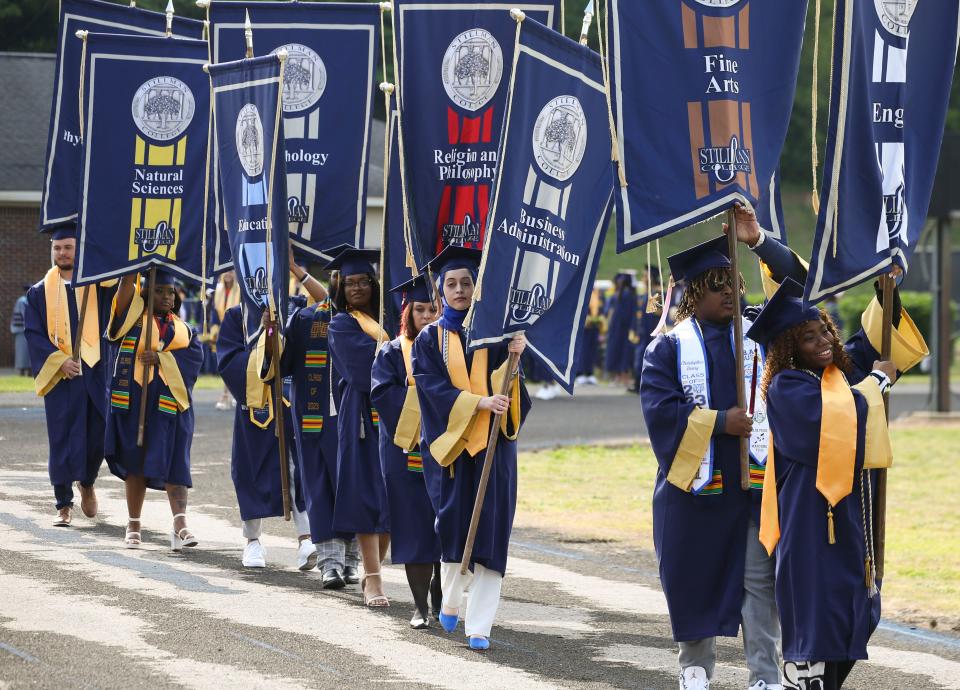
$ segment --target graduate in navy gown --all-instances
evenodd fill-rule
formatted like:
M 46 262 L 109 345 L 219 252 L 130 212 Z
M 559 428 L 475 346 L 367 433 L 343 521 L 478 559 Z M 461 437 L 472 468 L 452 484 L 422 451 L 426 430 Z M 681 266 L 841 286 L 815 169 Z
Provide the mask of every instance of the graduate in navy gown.
M 769 348 L 761 391 L 765 393 L 774 448 L 764 483 L 761 541 L 777 558 L 776 593 L 783 636 L 784 684 L 787 688 L 839 690 L 856 661 L 867 658 L 867 643 L 880 618 L 880 596 L 874 557 L 873 524 L 873 470 L 890 467 L 892 456 L 882 396 L 896 378 L 926 356 L 926 345 L 906 313 L 895 303 L 893 361 L 878 361 L 881 336 L 882 306 L 878 298 L 868 308 L 863 321 L 865 327 L 843 346 L 838 329 L 825 311 L 803 304 L 803 286 L 787 280 L 755 319 L 748 336 Z
M 69 526 L 72 519 L 74 481 L 78 484 L 81 497 L 81 508 L 86 517 L 95 518 L 97 506 L 94 484 L 104 457 L 103 442 L 106 411 L 106 385 L 107 355 L 101 335 L 109 313 L 112 288 L 93 286 L 75 290 L 70 284 L 74 265 L 75 237 L 73 227 L 57 229 L 52 233 L 51 248 L 52 267 L 44 278 L 27 291 L 24 323 L 36 393 L 44 399 L 49 445 L 48 470 L 55 497 L 58 514 L 54 522 L 56 526 Z M 78 332 L 80 307 L 88 289 L 89 296 L 82 334 Z M 81 340 L 78 360 L 72 359 L 76 338 Z
M 240 304 L 241 300 L 240 287 L 236 282 L 235 273 L 231 270 L 220 275 L 211 300 L 208 301 L 207 306 L 209 313 L 209 332 L 206 339 L 205 358 L 205 366 L 209 358 L 213 365 L 212 371 L 217 372 L 217 343 L 222 322 L 228 309 Z M 232 409 L 237 403 L 230 393 L 229 387 L 225 384 L 221 397 L 216 404 L 216 409 L 224 411 Z
M 659 309 L 648 311 L 651 299 L 663 299 L 660 273 L 658 267 L 650 266 L 646 275 L 647 293 L 639 298 L 634 323 L 631 334 L 631 340 L 634 344 L 634 361 L 633 365 L 634 381 L 628 392 L 639 393 L 642 370 L 643 357 L 646 349 L 653 340 L 653 333 L 659 324 L 661 315 Z
M 115 298 L 106 337 L 114 343 L 109 364 L 113 373 L 109 386 L 110 403 L 106 422 L 105 453 L 111 472 L 125 481 L 128 515 L 127 531 L 124 542 L 129 549 L 141 546 L 140 515 L 147 488 L 166 491 L 173 516 L 171 547 L 175 552 L 199 543 L 186 524 L 187 490 L 191 487 L 190 456 L 194 427 L 192 391 L 202 365 L 203 355 L 196 333 L 176 315 L 179 308 L 173 275 L 157 268 L 154 292 L 152 341 L 147 343 L 146 301 L 137 288 L 137 276 L 129 275 L 122 279 Z M 137 445 L 139 413 L 147 371 L 145 434 L 143 448 Z
M 439 621 L 449 633 L 456 628 L 465 588 L 473 579 L 465 618 L 465 630 L 472 649 L 487 649 L 493 621 L 498 607 L 517 499 L 517 434 L 529 407 L 529 398 L 517 372 L 506 371 L 510 352 L 521 356 L 527 342 L 521 334 L 509 342 L 467 353 L 463 321 L 470 306 L 480 258 L 480 251 L 450 246 L 428 264 L 438 278 L 443 307 L 442 317 L 422 330 L 413 345 L 412 364 L 421 413 L 421 439 L 434 461 L 424 465 L 428 483 L 437 512 L 441 549 L 443 602 Z M 496 447 L 472 555 L 472 575 L 460 576 L 460 567 L 493 418 L 500 412 L 499 441 Z M 507 375 L 512 379 L 509 395 L 493 394 Z
M 325 268 L 339 270 L 340 279 L 335 299 L 336 313 L 330 321 L 328 335 L 332 363 L 340 378 L 339 388 L 337 486 L 333 524 L 336 533 L 356 533 L 364 568 L 361 584 L 365 605 L 372 607 L 389 607 L 389 601 L 383 593 L 380 567 L 389 546 L 390 530 L 389 512 L 379 453 L 379 416 L 370 399 L 372 366 L 378 347 L 389 340 L 378 323 L 380 292 L 373 265 L 379 256 L 379 250 L 364 250 L 346 247 Z
M 658 336 L 646 350 L 641 381 L 641 405 L 658 468 L 653 500 L 654 541 L 662 586 L 667 600 L 674 638 L 679 643 L 680 686 L 690 690 L 708 688 L 716 662 L 716 636 L 736 636 L 742 626 L 752 689 L 780 686 L 779 633 L 773 586 L 774 564 L 758 542 L 760 493 L 766 448 L 762 413 L 753 424 L 746 410 L 737 406 L 737 385 L 746 386 L 748 381 L 737 382 L 733 342 L 734 301 L 743 291 L 742 277 L 737 276 L 738 290 L 734 290 L 725 235 L 669 258 L 673 280 L 687 284 L 674 331 Z M 806 274 L 800 258 L 762 232 L 751 210 L 737 207 L 737 237 L 761 258 L 776 280 Z M 751 448 L 750 490 L 742 491 L 739 460 L 740 437 L 748 437 Z M 744 340 L 745 374 L 751 376 L 753 344 Z
M 605 362 L 605 370 L 613 378 L 615 383 L 627 385 L 633 364 L 633 347 L 630 341 L 630 330 L 635 318 L 637 303 L 637 296 L 633 284 L 633 275 L 622 271 L 614 277 L 615 292 L 608 300 L 606 308 L 607 330 Z
M 403 294 L 400 336 L 384 345 L 376 356 L 372 371 L 371 399 L 380 416 L 380 455 L 391 519 L 391 561 L 396 564 L 403 564 L 415 604 L 415 611 L 409 625 L 416 630 L 428 627 L 429 611 L 428 596 L 432 594 L 434 614 L 440 611 L 440 544 L 435 529 L 436 514 L 428 493 L 424 477 L 423 464 L 433 462 L 428 450 L 420 445 L 420 412 L 412 369 L 412 347 L 418 333 L 440 316 L 427 276 L 421 275 L 393 289 Z
M 606 328 L 606 320 L 603 314 L 603 300 L 601 288 L 595 286 L 591 294 L 588 314 L 584 322 L 583 341 L 577 366 L 577 377 L 575 381 L 576 385 L 595 385 L 597 381 L 595 374 L 595 370 L 598 364 L 600 347 L 600 340 Z

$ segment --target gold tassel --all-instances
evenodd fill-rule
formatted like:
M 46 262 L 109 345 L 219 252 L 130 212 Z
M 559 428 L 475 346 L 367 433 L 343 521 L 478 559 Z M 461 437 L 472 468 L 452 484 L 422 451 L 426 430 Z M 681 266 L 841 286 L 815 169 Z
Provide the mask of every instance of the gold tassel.
M 820 204 L 820 199 L 819 194 L 817 190 L 813 190 L 811 198 L 813 212 L 819 216 Z
M 827 518 L 828 544 L 832 545 L 836 544 L 835 528 L 832 507 L 828 505 Z
M 872 562 L 870 556 L 868 555 L 865 560 L 865 584 L 868 591 L 872 592 L 874 587 L 874 582 L 872 566 Z

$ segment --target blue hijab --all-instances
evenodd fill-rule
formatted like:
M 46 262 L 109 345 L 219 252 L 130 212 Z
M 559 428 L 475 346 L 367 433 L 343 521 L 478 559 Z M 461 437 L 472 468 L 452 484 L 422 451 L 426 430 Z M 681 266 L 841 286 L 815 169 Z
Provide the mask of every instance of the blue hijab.
M 446 267 L 444 271 L 439 275 L 437 286 L 441 299 L 443 307 L 442 314 L 438 322 L 439 327 L 449 331 L 460 332 L 463 327 L 463 322 L 469 310 L 459 310 L 454 308 L 447 303 L 444 294 L 443 289 L 446 273 L 452 270 L 458 270 L 461 268 L 468 268 L 475 285 L 478 273 L 476 268 L 469 266 L 456 266 Z

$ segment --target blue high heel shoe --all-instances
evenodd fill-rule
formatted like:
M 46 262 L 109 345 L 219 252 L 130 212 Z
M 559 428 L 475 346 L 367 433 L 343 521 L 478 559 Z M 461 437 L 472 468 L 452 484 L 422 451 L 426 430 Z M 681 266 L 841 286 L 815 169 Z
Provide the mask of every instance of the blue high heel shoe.
M 480 651 L 489 649 L 490 645 L 489 639 L 485 637 L 469 637 L 469 645 L 470 649 Z
M 439 621 L 444 630 L 449 633 L 454 632 L 458 624 L 459 614 L 446 614 L 441 611 L 439 614 Z

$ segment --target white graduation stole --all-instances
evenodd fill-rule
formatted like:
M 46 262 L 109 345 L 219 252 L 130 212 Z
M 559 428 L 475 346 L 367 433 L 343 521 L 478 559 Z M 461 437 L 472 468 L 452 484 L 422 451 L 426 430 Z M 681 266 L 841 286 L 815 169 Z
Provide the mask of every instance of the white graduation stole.
M 698 323 L 692 317 L 677 324 L 673 331 L 678 340 L 678 374 L 686 399 L 702 408 L 711 408 L 710 375 L 703 336 Z M 752 462 L 762 466 L 766 465 L 769 427 L 765 404 L 758 392 L 755 400 L 753 427 L 749 445 Z M 692 493 L 698 494 L 713 480 L 714 451 L 712 441 L 701 463 L 691 488 Z M 744 338 L 744 375 L 745 399 L 749 405 L 752 383 L 752 370 L 754 353 L 759 347 L 754 341 Z M 758 381 L 762 379 L 765 356 L 760 347 L 757 373 Z M 753 324 L 744 318 L 744 332 Z M 734 353 L 736 348 L 733 342 L 733 329 L 731 324 L 730 335 Z

